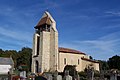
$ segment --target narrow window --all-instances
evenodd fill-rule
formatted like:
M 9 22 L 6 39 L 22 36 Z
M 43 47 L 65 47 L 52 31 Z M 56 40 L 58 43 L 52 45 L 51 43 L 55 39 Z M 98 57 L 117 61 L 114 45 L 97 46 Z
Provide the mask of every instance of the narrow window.
M 39 63 L 40 62 L 36 61 L 35 66 L 35 72 L 38 73 Z
M 39 46 L 40 38 L 41 37 L 37 36 L 37 55 L 39 55 Z
M 78 58 L 78 66 L 80 62 Z
M 66 58 L 64 58 L 64 64 L 66 64 Z

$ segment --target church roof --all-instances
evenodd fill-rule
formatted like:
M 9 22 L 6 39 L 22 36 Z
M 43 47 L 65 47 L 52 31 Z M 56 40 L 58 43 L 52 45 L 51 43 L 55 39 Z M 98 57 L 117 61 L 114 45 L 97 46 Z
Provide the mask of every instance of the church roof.
M 6 58 L 0 57 L 0 65 L 13 65 L 14 64 L 12 58 Z
M 45 24 L 50 25 L 51 23 L 51 21 L 49 17 L 47 16 L 46 16 L 42 18 L 41 19 L 38 23 L 35 28 L 37 28 Z
M 70 53 L 76 54 L 80 54 L 87 55 L 85 53 L 72 49 L 67 48 L 59 47 L 59 52 Z
M 100 63 L 98 61 L 86 58 L 82 57 L 81 59 L 87 61 L 95 63 Z

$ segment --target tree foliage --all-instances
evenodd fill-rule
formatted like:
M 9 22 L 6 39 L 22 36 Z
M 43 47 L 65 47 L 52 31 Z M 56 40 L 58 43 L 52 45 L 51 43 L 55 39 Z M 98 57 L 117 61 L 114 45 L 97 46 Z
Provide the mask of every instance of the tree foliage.
M 12 57 L 12 58 L 14 62 L 14 67 L 17 68 L 21 65 L 26 65 L 28 69 L 29 72 L 31 68 L 32 56 L 32 49 L 27 47 L 23 47 L 20 51 L 12 50 L 6 50 L 0 49 L 0 57 Z M 100 70 L 103 70 L 116 69 L 120 70 L 120 56 L 116 55 L 114 56 L 108 59 L 110 60 L 106 61 L 103 61 L 99 60 L 100 64 Z M 65 72 L 65 70 L 69 70 L 70 74 L 73 75 L 73 71 L 76 71 L 75 66 L 69 65 L 67 65 L 64 70 Z M 92 57 L 91 58 L 92 60 Z
M 24 48 L 26 47 L 22 48 L 22 50 L 18 52 L 19 56 L 17 59 L 17 66 L 24 65 L 26 65 L 27 66 L 29 71 L 30 71 L 32 58 L 32 49 L 28 48 Z
M 105 61 L 99 60 L 100 64 L 100 70 L 105 70 L 116 69 L 120 70 L 120 56 L 116 55 L 108 59 L 108 61 Z
M 0 51 L 0 55 L 4 53 L 4 52 L 1 48 Z
M 93 57 L 91 56 L 88 57 L 91 59 L 93 59 Z
M 23 47 L 20 51 L 12 50 L 4 50 L 0 49 L 0 57 L 9 57 L 7 58 L 11 57 L 12 57 L 12 58 L 14 62 L 14 67 L 17 68 L 21 65 L 23 65 L 23 64 L 27 66 L 25 67 L 29 68 L 26 70 L 30 71 L 32 58 L 32 49 L 27 47 Z
M 109 70 L 109 66 L 107 62 L 108 61 L 105 61 L 99 60 L 100 66 L 100 70 Z
M 108 64 L 111 70 L 112 69 L 116 69 L 120 70 L 120 56 L 116 55 L 111 58 L 110 59 L 109 57 Z

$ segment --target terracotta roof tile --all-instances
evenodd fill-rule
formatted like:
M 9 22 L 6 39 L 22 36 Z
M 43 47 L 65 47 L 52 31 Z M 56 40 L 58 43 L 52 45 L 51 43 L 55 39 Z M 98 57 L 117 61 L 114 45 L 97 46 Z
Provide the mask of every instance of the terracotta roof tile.
M 80 54 L 87 55 L 85 53 L 72 49 L 67 48 L 59 47 L 59 52 L 70 53 L 76 54 Z
M 37 28 L 41 26 L 42 25 L 46 24 L 50 25 L 51 23 L 51 21 L 49 17 L 47 16 L 45 17 L 44 17 L 40 20 L 35 28 Z
M 89 59 L 83 57 L 80 59 L 87 61 L 96 63 L 100 63 L 99 62 L 95 60 Z

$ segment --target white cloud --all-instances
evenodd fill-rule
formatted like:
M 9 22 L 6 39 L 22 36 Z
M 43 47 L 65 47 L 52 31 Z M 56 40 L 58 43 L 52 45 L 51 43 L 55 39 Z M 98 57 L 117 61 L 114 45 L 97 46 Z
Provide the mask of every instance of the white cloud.
M 120 11 L 115 11 L 117 12 L 113 11 L 108 11 L 104 13 L 108 14 L 110 16 L 111 15 L 116 16 L 120 16 Z
M 0 27 L 0 34 L 14 39 L 18 40 L 31 42 L 32 38 L 31 33 L 26 32 L 24 31 L 25 32 L 20 31 L 22 32 L 16 30 L 16 31 L 8 29 L 9 28 L 4 28 Z
M 32 37 L 30 33 L 22 32 L 18 31 L 10 30 L 3 28 L 0 27 L 0 48 L 7 50 L 13 50 L 11 49 L 15 50 L 19 50 L 23 47 L 32 47 Z
M 45 4 L 46 4 L 48 8 L 54 7 L 58 7 L 58 4 L 54 1 L 45 0 Z

